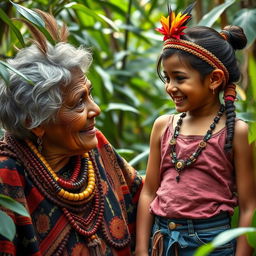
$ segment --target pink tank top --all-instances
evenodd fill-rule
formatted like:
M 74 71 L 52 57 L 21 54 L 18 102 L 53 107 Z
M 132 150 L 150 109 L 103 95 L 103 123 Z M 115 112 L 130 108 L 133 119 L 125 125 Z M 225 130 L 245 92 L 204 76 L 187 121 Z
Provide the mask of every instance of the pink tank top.
M 223 211 L 228 211 L 232 216 L 234 207 L 237 205 L 237 201 L 235 181 L 235 175 L 233 165 L 232 156 L 225 153 L 224 148 L 226 133 L 226 127 L 214 134 L 207 144 L 206 149 L 202 151 L 195 163 L 183 170 L 180 175 L 180 180 L 178 184 L 176 180 L 177 173 L 171 160 L 169 142 L 173 133 L 173 116 L 170 116 L 170 121 L 161 139 L 161 162 L 160 166 L 161 178 L 161 184 L 156 193 L 156 197 L 152 202 L 150 206 L 151 213 L 159 216 L 171 218 L 209 218 Z M 177 159 L 186 159 L 197 149 L 198 143 L 202 140 L 203 136 L 193 135 L 186 136 L 179 133 L 176 146 Z

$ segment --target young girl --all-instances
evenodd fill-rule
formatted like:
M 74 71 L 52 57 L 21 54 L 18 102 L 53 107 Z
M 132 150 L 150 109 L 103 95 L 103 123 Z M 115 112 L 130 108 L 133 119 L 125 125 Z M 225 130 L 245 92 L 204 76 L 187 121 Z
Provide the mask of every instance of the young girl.
M 216 235 L 230 228 L 230 218 L 234 211 L 234 207 L 238 205 L 240 211 L 239 226 L 249 226 L 256 205 L 255 200 L 255 184 L 252 146 L 248 142 L 248 126 L 244 121 L 236 119 L 234 102 L 236 98 L 235 82 L 239 80 L 240 73 L 235 56 L 235 50 L 244 48 L 247 42 L 242 28 L 235 26 L 227 26 L 219 33 L 212 28 L 202 27 L 187 28 L 183 33 L 184 26 L 191 18 L 190 12 L 193 7 L 189 7 L 184 13 L 176 15 L 171 11 L 169 17 L 160 19 L 163 27 L 157 30 L 164 35 L 164 43 L 163 50 L 158 63 L 158 74 L 164 82 L 166 91 L 174 102 L 178 114 L 160 116 L 153 125 L 150 142 L 150 151 L 145 182 L 140 198 L 137 218 L 137 241 L 136 256 L 149 255 L 149 251 L 154 255 L 166 255 L 192 256 L 198 247 L 211 241 Z M 240 237 L 237 242 L 233 241 L 216 249 L 211 255 L 232 256 L 251 256 L 252 250 L 247 243 L 246 237 Z M 224 98 L 223 105 L 220 95 L 223 91 Z

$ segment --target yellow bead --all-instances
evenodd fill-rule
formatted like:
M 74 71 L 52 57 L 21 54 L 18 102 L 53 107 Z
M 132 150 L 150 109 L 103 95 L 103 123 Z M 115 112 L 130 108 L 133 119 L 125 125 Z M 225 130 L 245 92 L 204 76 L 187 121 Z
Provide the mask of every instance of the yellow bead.
M 90 195 L 88 191 L 86 190 L 82 193 L 84 197 L 84 198 L 88 198 Z
M 63 196 L 64 192 L 65 193 L 64 189 L 61 189 L 58 193 L 59 196 Z
M 68 191 L 64 191 L 64 193 L 62 197 L 68 199 L 69 195 L 69 192 Z
M 87 191 L 91 194 L 93 191 L 92 189 L 87 187 L 86 190 Z
M 95 187 L 95 182 L 93 181 L 89 181 L 88 183 L 88 187 L 90 185 L 94 187 Z
M 72 201 L 74 201 L 75 195 L 74 193 L 69 193 L 68 199 Z
M 78 194 L 74 194 L 74 201 L 78 201 L 79 199 L 79 195 Z
M 88 185 L 87 188 L 88 190 L 89 188 L 92 189 L 93 192 L 94 186 L 92 185 Z

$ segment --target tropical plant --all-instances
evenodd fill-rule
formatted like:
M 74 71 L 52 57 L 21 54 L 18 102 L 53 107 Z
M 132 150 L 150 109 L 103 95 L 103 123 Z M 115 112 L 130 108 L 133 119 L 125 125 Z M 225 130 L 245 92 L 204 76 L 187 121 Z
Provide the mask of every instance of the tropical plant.
M 0 235 L 1 235 L 5 237 L 11 241 L 14 239 L 16 232 L 16 228 L 14 223 L 12 219 L 9 215 L 7 215 L 5 211 L 1 210 L 0 211 L 0 218 L 1 222 L 0 229 Z M 0 206 L 5 210 L 10 210 L 14 212 L 23 216 L 29 217 L 29 215 L 27 211 L 24 206 L 20 203 L 7 196 L 0 194 Z

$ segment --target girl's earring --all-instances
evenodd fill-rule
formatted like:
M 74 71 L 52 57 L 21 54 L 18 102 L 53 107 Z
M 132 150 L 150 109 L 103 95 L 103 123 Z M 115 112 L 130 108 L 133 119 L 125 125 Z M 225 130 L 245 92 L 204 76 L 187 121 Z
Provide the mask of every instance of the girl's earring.
M 42 152 L 42 144 L 43 140 L 42 142 L 42 137 L 38 136 L 37 138 L 37 142 L 38 150 L 41 154 Z
M 212 93 L 214 96 L 215 92 L 215 88 L 212 88 Z

